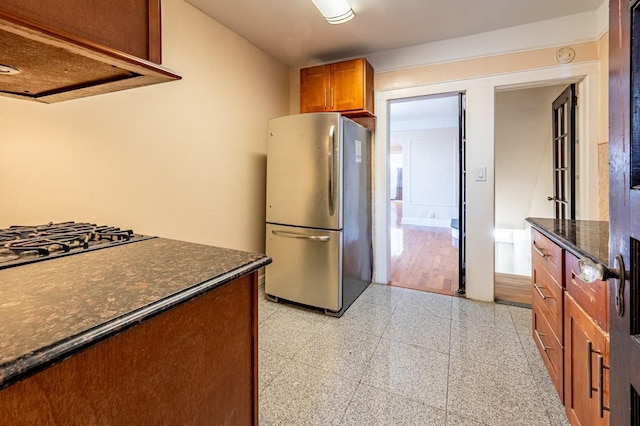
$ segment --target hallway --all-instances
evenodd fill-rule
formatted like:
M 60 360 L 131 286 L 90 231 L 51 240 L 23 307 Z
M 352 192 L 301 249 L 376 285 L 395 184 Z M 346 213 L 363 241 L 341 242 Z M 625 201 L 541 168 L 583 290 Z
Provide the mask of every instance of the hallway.
M 391 276 L 390 285 L 448 295 L 454 295 L 458 287 L 458 260 L 459 252 L 457 239 L 453 237 L 451 228 L 405 225 L 401 225 L 402 213 L 402 201 L 391 201 L 391 224 L 390 228 L 391 246 Z

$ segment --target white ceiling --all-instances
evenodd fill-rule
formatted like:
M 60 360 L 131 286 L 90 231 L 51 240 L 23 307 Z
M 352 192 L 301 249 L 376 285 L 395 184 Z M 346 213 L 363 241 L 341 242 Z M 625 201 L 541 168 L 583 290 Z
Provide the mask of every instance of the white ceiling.
M 458 123 L 458 93 L 438 95 L 415 98 L 407 98 L 400 100 L 394 100 L 389 104 L 390 131 L 416 129 L 452 127 L 457 127 Z
M 352 21 L 339 25 L 331 25 L 327 23 L 310 0 L 185 0 L 251 42 L 267 53 L 288 66 L 299 67 L 364 55 L 385 50 L 421 44 L 495 30 L 595 10 L 606 0 L 349 0 L 356 15 Z

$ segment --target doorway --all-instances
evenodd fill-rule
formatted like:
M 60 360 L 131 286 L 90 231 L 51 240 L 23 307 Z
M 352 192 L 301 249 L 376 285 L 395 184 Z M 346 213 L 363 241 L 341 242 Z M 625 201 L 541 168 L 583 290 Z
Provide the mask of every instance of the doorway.
M 577 89 L 575 84 L 553 82 L 548 85 L 497 91 L 495 97 L 495 260 L 494 287 L 496 301 L 531 306 L 531 252 L 530 229 L 524 218 L 530 217 L 553 218 L 558 206 L 563 206 L 565 212 L 576 211 L 575 202 L 567 202 L 577 197 L 576 182 L 579 178 L 576 167 L 577 149 L 570 147 L 569 140 L 576 136 L 577 126 L 569 124 L 566 98 L 568 93 L 572 103 Z
M 391 277 L 390 285 L 449 295 L 464 294 L 464 176 L 464 95 L 456 93 L 445 94 L 389 101 L 389 188 L 390 200 L 389 245 Z

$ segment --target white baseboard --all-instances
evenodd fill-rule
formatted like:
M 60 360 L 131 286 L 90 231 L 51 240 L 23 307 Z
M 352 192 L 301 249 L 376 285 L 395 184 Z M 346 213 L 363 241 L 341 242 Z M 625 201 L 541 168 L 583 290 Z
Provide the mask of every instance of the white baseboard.
M 406 217 L 402 217 L 402 225 L 428 226 L 433 227 L 444 227 L 449 228 L 451 224 L 451 220 L 443 219 L 430 218 Z

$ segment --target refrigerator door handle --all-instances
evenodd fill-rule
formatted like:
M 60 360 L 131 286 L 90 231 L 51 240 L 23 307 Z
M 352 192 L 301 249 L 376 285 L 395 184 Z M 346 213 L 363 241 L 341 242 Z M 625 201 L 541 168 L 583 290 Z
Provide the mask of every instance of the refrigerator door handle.
M 333 154 L 335 146 L 335 126 L 331 125 L 329 132 L 329 141 L 328 164 L 328 168 L 329 173 L 328 184 L 329 198 L 328 196 L 329 204 L 329 214 L 333 217 L 335 210 L 335 204 L 334 200 L 335 196 L 334 179 L 334 164 Z
M 272 234 L 285 237 L 291 238 L 304 239 L 322 242 L 328 242 L 331 238 L 328 236 L 316 236 L 300 234 L 296 233 L 273 230 Z

